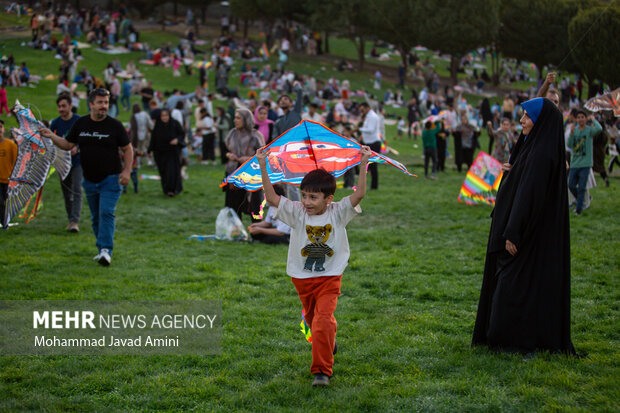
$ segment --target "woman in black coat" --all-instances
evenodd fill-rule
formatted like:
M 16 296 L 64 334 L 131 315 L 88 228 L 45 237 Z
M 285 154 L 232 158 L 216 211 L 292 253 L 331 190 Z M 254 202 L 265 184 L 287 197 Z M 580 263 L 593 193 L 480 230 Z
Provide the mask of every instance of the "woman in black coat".
M 181 149 L 184 145 L 184 131 L 179 122 L 170 117 L 170 113 L 167 109 L 163 109 L 160 114 L 160 118 L 156 120 L 155 125 L 151 134 L 151 139 L 148 152 L 153 154 L 161 179 L 162 188 L 165 195 L 172 197 L 182 192 L 183 188 L 182 183 L 180 153 Z
M 542 350 L 575 354 L 570 335 L 570 238 L 562 114 L 549 99 L 537 98 L 523 103 L 525 113 L 521 120 L 523 131 L 514 149 L 498 192 L 490 230 L 483 280 L 472 344 L 484 345 L 499 351 L 526 353 Z

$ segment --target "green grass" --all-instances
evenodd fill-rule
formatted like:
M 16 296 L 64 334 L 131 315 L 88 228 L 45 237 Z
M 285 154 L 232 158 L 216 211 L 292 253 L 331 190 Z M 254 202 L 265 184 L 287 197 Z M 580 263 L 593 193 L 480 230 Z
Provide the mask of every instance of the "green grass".
M 583 361 L 545 353 L 527 362 L 517 355 L 501 355 L 470 347 L 490 220 L 490 208 L 461 205 L 455 200 L 465 175 L 454 172 L 448 159 L 449 170 L 436 181 L 408 178 L 390 167 L 380 166 L 380 190 L 370 191 L 362 203 L 364 212 L 347 226 L 352 253 L 337 310 L 339 347 L 332 384 L 327 390 L 310 388 L 310 346 L 299 331 L 300 303 L 285 271 L 287 247 L 212 241 L 187 241 L 187 235 L 215 233 L 215 219 L 225 199 L 218 186 L 223 176 L 223 167 L 191 165 L 183 194 L 173 199 L 164 198 L 158 181 L 140 181 L 140 193 L 124 195 L 118 205 L 114 260 L 110 268 L 100 267 L 90 259 L 96 253 L 85 202 L 79 235 L 65 233 L 66 218 L 58 178 L 53 175 L 43 191 L 43 207 L 35 221 L 0 232 L 0 299 L 143 300 L 221 300 L 223 304 L 223 350 L 220 356 L 82 356 L 0 357 L 0 410 L 95 411 L 181 411 L 321 411 L 616 411 L 620 385 L 619 316 L 620 295 L 616 212 L 620 181 L 617 171 L 609 189 L 600 181 L 592 191 L 593 205 L 580 217 L 571 217 L 572 285 L 572 336 L 577 349 L 590 354 Z M 9 97 L 36 104 L 47 118 L 54 116 L 54 81 L 36 88 L 9 89 Z M 27 59 L 34 72 L 53 73 L 59 63 L 49 54 L 20 47 L 8 40 L 7 50 Z M 396 158 L 421 175 L 421 148 L 414 149 L 411 140 L 391 139 L 390 144 L 402 154 Z M 169 84 L 170 69 L 150 68 L 148 74 L 157 88 L 193 88 L 197 79 L 182 77 Z M 101 70 L 110 57 L 85 50 L 89 69 Z M 321 71 L 322 63 L 292 59 L 296 70 L 333 73 L 331 68 Z M 358 73 L 352 83 L 363 85 L 368 74 Z M 122 56 L 120 61 L 137 60 L 138 56 Z M 351 192 L 338 189 L 337 200 Z M 388 137 L 395 136 L 395 128 L 388 125 Z M 152 168 L 143 168 L 140 173 L 155 174 Z

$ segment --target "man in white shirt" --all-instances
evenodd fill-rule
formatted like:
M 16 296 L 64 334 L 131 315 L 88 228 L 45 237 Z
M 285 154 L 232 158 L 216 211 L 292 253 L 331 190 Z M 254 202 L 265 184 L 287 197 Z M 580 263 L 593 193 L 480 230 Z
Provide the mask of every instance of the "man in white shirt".
M 381 149 L 380 127 L 380 123 L 378 115 L 370 107 L 365 101 L 360 104 L 360 111 L 364 117 L 364 121 L 362 126 L 357 129 L 361 132 L 362 144 L 369 146 L 372 151 L 379 153 Z M 368 170 L 371 175 L 371 184 L 370 189 L 378 189 L 378 171 L 376 163 L 369 163 Z
M 308 112 L 303 114 L 302 118 L 305 119 L 311 120 L 315 122 L 321 123 L 322 119 L 322 117 L 317 111 L 319 106 L 315 103 L 311 103 L 308 107 Z

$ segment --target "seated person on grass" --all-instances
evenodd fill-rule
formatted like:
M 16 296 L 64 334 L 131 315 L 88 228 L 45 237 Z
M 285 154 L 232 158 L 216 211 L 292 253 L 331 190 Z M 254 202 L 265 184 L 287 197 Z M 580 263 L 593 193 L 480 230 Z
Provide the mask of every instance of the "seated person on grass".
M 260 222 L 254 223 L 249 226 L 248 230 L 253 239 L 268 244 L 276 244 L 281 243 L 288 244 L 290 239 L 291 227 L 279 220 L 274 218 L 277 208 L 270 206 L 264 220 Z M 284 196 L 284 190 L 282 185 L 274 185 L 274 189 L 277 195 Z
M 257 150 L 256 156 L 261 169 L 262 181 L 266 199 L 270 206 L 278 208 L 275 217 L 292 227 L 287 262 L 287 273 L 291 277 L 303 306 L 306 322 L 312 331 L 312 361 L 311 372 L 314 376 L 313 386 L 327 386 L 333 373 L 334 354 L 337 350 L 335 337 L 337 324 L 333 315 L 340 292 L 342 274 L 347 266 L 350 253 L 345 225 L 360 211 L 356 208 L 366 193 L 366 166 L 372 153 L 366 145 L 360 149 L 361 159 L 357 191 L 338 202 L 332 202 L 336 188 L 336 179 L 323 169 L 316 169 L 308 173 L 301 182 L 302 201 L 294 202 L 276 193 L 270 181 L 266 168 L 267 153 L 261 148 Z

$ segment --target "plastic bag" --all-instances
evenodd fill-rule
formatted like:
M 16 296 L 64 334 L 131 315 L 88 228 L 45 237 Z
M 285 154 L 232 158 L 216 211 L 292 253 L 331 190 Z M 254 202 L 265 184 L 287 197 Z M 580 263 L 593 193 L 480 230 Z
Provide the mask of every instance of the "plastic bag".
M 233 209 L 229 207 L 224 207 L 218 214 L 216 221 L 216 236 L 218 240 L 224 240 L 245 241 L 249 239 L 249 235 L 245 229 L 242 222 Z

